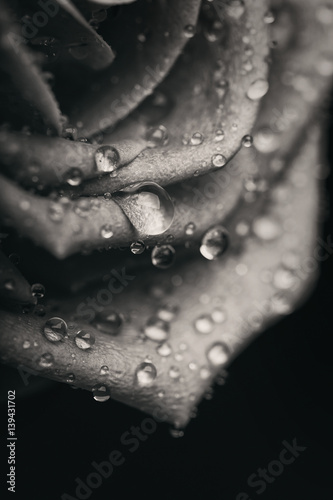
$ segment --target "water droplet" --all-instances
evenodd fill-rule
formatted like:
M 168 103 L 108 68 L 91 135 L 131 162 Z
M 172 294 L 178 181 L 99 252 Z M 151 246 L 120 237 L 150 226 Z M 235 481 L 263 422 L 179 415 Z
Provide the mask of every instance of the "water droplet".
M 229 16 L 237 20 L 244 14 L 245 10 L 244 1 L 242 0 L 228 0 L 225 6 L 226 12 Z
M 219 130 L 216 130 L 215 134 L 214 141 L 219 142 L 223 140 L 225 136 L 224 131 L 221 129 L 217 129 Z
M 174 379 L 175 380 L 179 378 L 180 376 L 180 370 L 179 368 L 175 366 L 171 366 L 169 370 L 169 374 L 170 378 Z
M 229 357 L 229 350 L 225 344 L 218 342 L 217 342 L 210 347 L 207 353 L 207 358 L 210 363 L 214 366 L 220 366 L 224 364 L 228 361 Z
M 77 201 L 74 208 L 74 212 L 81 217 L 86 217 L 89 215 L 91 206 L 91 200 L 87 198 L 81 198 L 77 200 Z
M 168 305 L 163 305 L 165 306 L 160 307 L 157 312 L 157 317 L 163 321 L 167 322 L 171 322 L 175 317 L 177 311 L 177 307 Z
M 94 338 L 93 334 L 85 330 L 81 330 L 75 337 L 75 343 L 77 347 L 83 350 L 86 350 L 90 348 L 94 345 L 95 341 L 95 336 Z
M 165 396 L 165 392 L 162 390 L 160 391 L 159 391 L 157 395 L 158 395 L 159 398 L 163 398 Z
M 263 127 L 256 132 L 254 136 L 254 144 L 257 150 L 263 154 L 267 154 L 271 153 L 275 151 L 279 148 L 280 144 L 280 136 L 272 131 L 269 127 L 265 126 L 267 127 Z
M 42 284 L 36 283 L 31 286 L 31 292 L 33 296 L 37 298 L 41 298 L 44 297 L 45 292 L 45 288 Z
M 169 334 L 169 324 L 164 321 L 158 318 L 150 318 L 144 328 L 144 333 L 147 338 L 151 340 L 156 342 L 160 342 L 164 341 L 168 338 Z
M 111 193 L 107 192 L 105 194 L 104 192 L 104 196 L 103 194 L 105 200 L 111 200 L 112 196 Z
M 192 236 L 194 234 L 196 227 L 194 223 L 193 222 L 189 222 L 185 227 L 185 234 L 189 236 Z
M 92 323 L 98 330 L 104 333 L 115 335 L 119 334 L 121 326 L 123 322 L 121 316 L 115 311 L 106 310 L 101 312 L 97 313 Z
M 194 321 L 194 326 L 197 332 L 201 334 L 208 334 L 212 332 L 215 326 L 213 321 L 210 315 L 206 314 L 204 314 L 200 316 Z
M 71 186 L 76 186 L 80 185 L 83 179 L 83 173 L 80 168 L 73 167 L 66 172 L 65 177 L 65 182 L 66 182 Z
M 204 140 L 204 136 L 199 132 L 195 132 L 191 137 L 190 142 L 191 145 L 196 146 L 202 144 L 203 140 Z
M 151 257 L 152 263 L 155 267 L 162 269 L 166 269 L 170 267 L 173 263 L 175 258 L 175 252 L 174 248 L 170 245 L 164 245 L 160 246 L 155 246 L 152 251 Z
M 251 147 L 253 144 L 253 137 L 250 135 L 245 135 L 242 140 L 242 145 L 247 148 Z
M 22 347 L 24 348 L 22 349 L 26 349 L 30 348 L 31 344 L 29 340 L 25 340 L 23 343 Z
M 219 324 L 223 323 L 226 319 L 226 313 L 222 309 L 216 308 L 212 311 L 212 312 L 211 316 L 214 322 Z
M 276 239 L 281 235 L 282 231 L 281 225 L 275 220 L 271 218 L 263 216 L 264 217 L 258 217 L 253 223 L 252 229 L 254 234 L 259 238 L 266 241 L 270 241 Z
M 135 374 L 136 380 L 139 386 L 141 387 L 150 386 L 153 382 L 157 375 L 156 367 L 151 363 L 144 362 L 139 365 L 136 370 Z
M 12 279 L 8 279 L 4 281 L 3 286 L 7 291 L 13 291 L 15 288 L 15 281 Z
M 109 372 L 109 367 L 107 365 L 103 365 L 100 369 L 100 374 L 103 375 L 107 375 Z
M 64 206 L 60 203 L 53 201 L 52 200 L 49 204 L 48 208 L 48 212 L 50 219 L 54 222 L 60 222 L 64 219 L 65 211 Z
M 169 195 L 162 187 L 155 183 L 147 182 L 143 182 L 129 187 L 119 196 L 117 196 L 117 200 L 123 210 L 135 228 L 141 233 L 147 235 L 158 235 L 163 233 L 168 230 L 172 223 L 174 216 L 174 206 Z
M 267 24 L 272 24 L 275 20 L 274 14 L 270 11 L 269 11 L 265 13 L 264 18 L 264 22 Z
M 215 154 L 211 157 L 211 161 L 212 165 L 219 168 L 224 166 L 225 165 L 227 161 L 225 157 L 221 154 L 217 153 L 219 154 Z
M 118 166 L 120 159 L 119 153 L 114 147 L 110 146 L 102 146 L 96 150 L 95 155 L 95 160 L 96 168 L 98 172 L 111 172 L 115 170 Z
M 273 277 L 273 283 L 276 288 L 283 290 L 290 289 L 294 287 L 297 282 L 297 279 L 295 275 L 289 270 L 283 268 L 279 268 L 275 273 Z
M 156 350 L 159 355 L 163 357 L 165 357 L 169 356 L 172 352 L 172 350 L 169 344 L 165 342 L 165 343 L 161 344 L 163 345 L 158 346 Z
M 146 139 L 148 142 L 148 147 L 153 148 L 157 147 L 161 147 L 167 145 L 169 138 L 167 128 L 162 125 L 159 126 L 148 130 L 148 131 L 146 135 Z
M 202 367 L 200 370 L 200 378 L 203 380 L 207 380 L 211 375 L 211 374 L 210 370 L 206 367 Z
M 192 371 L 194 371 L 198 369 L 198 366 L 196 362 L 195 361 L 191 361 L 190 363 L 189 361 L 188 368 Z
M 244 187 L 247 192 L 252 193 L 264 192 L 267 191 L 268 187 L 267 181 L 257 175 L 250 175 L 244 179 Z
M 101 228 L 101 236 L 106 239 L 108 239 L 112 237 L 113 235 L 112 227 L 111 224 L 104 224 Z
M 43 368 L 49 368 L 53 365 L 54 361 L 54 359 L 53 355 L 49 353 L 44 353 L 39 359 L 38 364 Z
M 192 38 L 195 34 L 195 26 L 191 25 L 186 25 L 184 29 L 184 34 L 186 38 Z
M 92 391 L 94 400 L 100 402 L 104 402 L 110 399 L 110 392 L 108 388 L 104 385 L 98 385 L 94 387 Z
M 70 373 L 66 375 L 66 382 L 69 383 L 73 383 L 75 380 L 75 375 L 72 373 Z
M 62 318 L 56 317 L 52 317 L 45 322 L 43 329 L 43 333 L 47 340 L 51 342 L 58 342 L 64 339 L 67 334 L 68 329 L 66 322 Z
M 138 255 L 136 254 L 141 254 L 144 252 L 145 248 L 145 244 L 140 240 L 134 242 L 130 245 L 130 249 L 133 254 Z
M 228 234 L 226 230 L 223 226 L 218 225 L 208 230 L 205 234 L 201 242 L 200 252 L 206 259 L 210 260 L 214 260 L 220 257 L 226 251 L 228 244 Z
M 247 97 L 251 100 L 255 101 L 260 99 L 268 92 L 269 86 L 268 81 L 263 79 L 258 79 L 251 84 L 247 91 Z

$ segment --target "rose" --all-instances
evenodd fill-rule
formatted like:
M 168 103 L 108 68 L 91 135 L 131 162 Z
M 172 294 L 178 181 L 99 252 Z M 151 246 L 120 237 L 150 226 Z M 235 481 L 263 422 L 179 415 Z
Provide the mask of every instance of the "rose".
M 91 390 L 98 401 L 111 396 L 182 427 L 188 421 L 191 410 L 214 379 L 255 335 L 282 315 L 290 313 L 313 281 L 319 262 L 330 254 L 330 243 L 315 242 L 318 198 L 317 182 L 320 151 L 321 102 L 330 85 L 333 71 L 332 42 L 333 9 L 318 2 L 273 3 L 233 0 L 206 2 L 176 0 L 168 2 L 138 2 L 110 8 L 107 13 L 92 3 L 48 2 L 57 12 L 31 41 L 24 40 L 10 13 L 2 9 L 1 61 L 11 93 L 4 111 L 11 128 L 3 127 L 0 136 L 2 165 L 1 202 L 5 235 L 2 269 L 2 294 L 6 301 L 2 313 L 1 357 L 5 362 L 32 369 L 45 376 Z M 21 269 L 32 282 L 40 281 L 47 287 L 44 300 L 42 287 L 31 287 L 15 265 L 6 258 L 12 249 L 26 257 Z M 21 22 L 26 27 L 41 7 L 36 1 Z M 46 81 L 41 66 L 54 74 L 54 91 Z M 36 59 L 36 49 L 44 51 L 44 60 Z M 33 243 L 22 243 L 16 233 L 30 239 Z M 93 30 L 99 24 L 101 36 Z M 68 113 L 68 121 L 59 111 Z

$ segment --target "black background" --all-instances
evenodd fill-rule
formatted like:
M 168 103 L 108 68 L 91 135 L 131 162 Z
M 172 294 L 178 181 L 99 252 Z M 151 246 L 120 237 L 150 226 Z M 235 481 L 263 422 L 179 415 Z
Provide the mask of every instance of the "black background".
M 4 441 L 1 450 L 1 488 L 6 498 L 42 500 L 58 500 L 64 492 L 75 498 L 75 478 L 80 477 L 85 482 L 88 475 L 94 471 L 91 462 L 107 460 L 110 452 L 116 448 L 124 454 L 125 460 L 100 487 L 94 490 L 89 498 L 96 500 L 126 499 L 136 497 L 166 499 L 201 498 L 234 500 L 241 491 L 247 492 L 251 499 L 275 500 L 314 499 L 326 500 L 333 498 L 332 450 L 333 444 L 331 399 L 333 375 L 332 352 L 330 348 L 332 309 L 333 256 L 322 264 L 320 277 L 311 296 L 305 305 L 260 336 L 230 367 L 227 382 L 224 386 L 215 386 L 213 400 L 202 400 L 197 417 L 191 421 L 182 438 L 176 439 L 170 436 L 167 424 L 158 424 L 156 430 L 132 453 L 120 442 L 121 434 L 140 424 L 148 416 L 114 401 L 103 404 L 96 403 L 87 391 L 73 390 L 67 386 L 42 380 L 31 375 L 27 387 L 17 370 L 1 366 L 1 396 L 5 399 L 8 389 L 16 389 L 20 395 L 16 402 L 17 416 L 17 483 L 15 496 L 6 491 L 5 476 L 8 470 Z M 247 478 L 260 467 L 264 468 L 273 460 L 277 459 L 284 446 L 282 440 L 294 441 L 306 448 L 292 464 L 286 466 L 284 472 L 260 494 L 247 485 Z M 332 174 L 327 181 L 327 191 L 330 195 L 330 217 L 326 221 L 323 231 L 324 240 L 332 231 Z M 6 432 L 6 406 L 1 407 L 1 436 Z M 332 146 L 328 153 L 332 164 Z M 333 136 L 330 128 L 328 138 Z

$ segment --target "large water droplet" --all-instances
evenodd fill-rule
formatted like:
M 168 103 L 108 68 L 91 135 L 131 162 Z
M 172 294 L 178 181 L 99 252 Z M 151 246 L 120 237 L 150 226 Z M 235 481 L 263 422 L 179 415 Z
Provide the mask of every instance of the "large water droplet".
M 110 392 L 108 388 L 104 385 L 98 385 L 94 387 L 92 391 L 94 400 L 98 401 L 99 402 L 104 402 L 110 399 Z
M 210 315 L 206 314 L 200 316 L 195 320 L 194 325 L 195 328 L 198 333 L 204 334 L 208 334 L 212 332 L 214 328 L 214 323 Z
M 164 341 L 168 338 L 169 334 L 169 324 L 164 321 L 158 318 L 150 318 L 144 328 L 144 332 L 145 336 L 151 340 L 156 342 L 160 342 Z
M 98 172 L 111 172 L 115 170 L 118 166 L 120 159 L 118 151 L 114 147 L 110 146 L 102 146 L 96 150 L 95 155 L 95 160 L 96 168 Z
M 38 364 L 43 368 L 48 368 L 52 367 L 54 362 L 54 358 L 52 354 L 50 353 L 44 353 L 39 359 Z
M 45 322 L 43 329 L 43 333 L 47 340 L 51 342 L 58 342 L 64 339 L 67 334 L 67 325 L 65 321 L 61 318 L 57 317 L 52 317 Z
M 212 365 L 215 366 L 221 366 L 227 362 L 229 358 L 229 351 L 226 345 L 222 343 L 218 342 L 217 342 L 210 347 L 207 353 L 207 358 Z
M 78 347 L 83 350 L 87 350 L 93 346 L 95 342 L 95 338 L 93 334 L 85 330 L 81 330 L 75 337 L 75 342 L 77 346 Z
M 212 165 L 219 168 L 224 166 L 225 165 L 227 160 L 226 159 L 222 154 L 214 154 L 211 158 Z
M 260 99 L 268 92 L 269 86 L 268 81 L 263 79 L 258 79 L 251 84 L 247 91 L 247 97 L 251 100 L 255 101 Z
M 163 245 L 161 246 L 155 246 L 152 251 L 151 257 L 152 263 L 156 267 L 163 269 L 167 269 L 173 264 L 175 256 L 175 252 L 174 248 L 170 245 Z
M 120 315 L 115 311 L 106 310 L 101 312 L 97 313 L 92 323 L 101 332 L 113 335 L 117 335 L 120 331 L 122 324 L 122 319 Z
M 135 373 L 136 379 L 137 382 L 140 387 L 143 387 L 148 386 L 152 384 L 157 375 L 157 372 L 155 366 L 151 363 L 150 363 L 145 362 L 140 364 L 137 368 Z
M 158 235 L 163 233 L 168 230 L 172 223 L 174 216 L 174 206 L 169 195 L 162 187 L 155 183 L 149 182 L 142 182 L 126 188 L 121 194 L 116 197 L 117 201 L 137 231 L 145 235 Z
M 217 225 L 207 231 L 204 236 L 202 240 L 200 248 L 200 252 L 206 259 L 210 260 L 214 260 L 221 256 L 226 251 L 228 244 L 228 233 L 223 226 Z
M 199 145 L 203 142 L 204 138 L 204 136 L 199 132 L 195 132 L 192 136 L 190 140 L 191 145 L 195 146 Z

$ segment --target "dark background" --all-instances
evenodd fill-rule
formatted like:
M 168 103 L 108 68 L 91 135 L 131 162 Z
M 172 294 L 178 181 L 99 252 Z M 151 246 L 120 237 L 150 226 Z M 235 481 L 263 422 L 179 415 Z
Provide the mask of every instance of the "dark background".
M 96 403 L 87 391 L 73 390 L 66 385 L 48 382 L 31 375 L 27 387 L 17 370 L 1 366 L 1 398 L 6 397 L 7 389 L 14 388 L 21 396 L 16 400 L 17 450 L 17 494 L 11 495 L 7 492 L 5 475 L 8 470 L 4 441 L 1 448 L 1 488 L 6 498 L 42 500 L 59 500 L 64 492 L 75 498 L 75 478 L 80 477 L 85 482 L 88 475 L 93 471 L 92 462 L 107 460 L 110 452 L 118 448 L 125 457 L 125 463 L 117 468 L 89 497 L 93 500 L 125 499 L 135 497 L 166 499 L 200 498 L 234 500 L 241 491 L 247 492 L 251 499 L 275 500 L 314 499 L 326 500 L 333 498 L 332 451 L 333 447 L 332 412 L 331 408 L 333 371 L 331 343 L 333 256 L 322 264 L 321 275 L 311 296 L 301 308 L 261 335 L 231 366 L 226 384 L 215 387 L 213 398 L 200 403 L 197 417 L 193 419 L 185 431 L 184 437 L 177 439 L 170 436 L 168 424 L 158 424 L 157 428 L 132 454 L 120 441 L 121 434 L 140 424 L 148 416 L 114 401 L 103 404 Z M 293 464 L 285 466 L 284 472 L 260 494 L 247 485 L 247 478 L 260 467 L 265 468 L 272 460 L 276 460 L 284 447 L 282 440 L 291 443 L 295 438 L 298 445 L 306 447 Z M 322 230 L 324 239 L 333 232 L 332 215 L 333 184 L 331 175 L 327 182 L 331 214 Z M 6 431 L 6 407 L 1 407 L 1 433 L 3 438 Z M 331 145 L 328 152 L 331 166 L 333 149 Z M 326 136 L 333 137 L 332 125 Z

